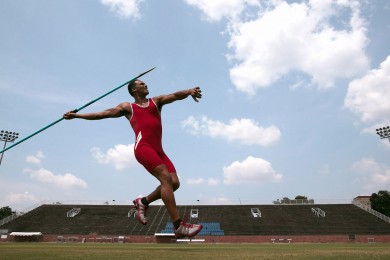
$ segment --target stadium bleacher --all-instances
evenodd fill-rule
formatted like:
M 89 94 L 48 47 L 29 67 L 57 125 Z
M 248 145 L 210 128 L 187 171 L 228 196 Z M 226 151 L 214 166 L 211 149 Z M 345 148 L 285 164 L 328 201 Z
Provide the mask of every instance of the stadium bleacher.
M 220 229 L 220 223 L 218 222 L 199 222 L 199 224 L 202 224 L 203 228 L 199 233 L 198 235 L 202 236 L 222 236 L 224 235 L 224 231 Z M 161 230 L 160 233 L 166 234 L 170 233 L 174 233 L 173 227 L 173 223 L 172 222 L 168 222 L 165 227 L 165 229 Z
M 352 204 L 327 204 L 315 205 L 216 205 L 178 206 L 179 214 L 188 216 L 192 209 L 196 208 L 197 213 L 195 219 L 190 216 L 189 223 L 201 223 L 205 226 L 198 236 L 231 236 L 254 235 L 302 235 L 373 234 L 390 234 L 390 224 L 374 216 Z M 157 233 L 173 233 L 172 223 L 164 206 L 150 205 L 148 212 L 148 224 L 144 226 L 139 224 L 136 218 L 130 212 L 132 206 L 116 205 L 69 205 L 47 204 L 37 208 L 1 226 L 0 229 L 6 229 L 10 232 L 29 232 L 38 231 L 46 234 L 67 235 L 71 234 L 80 235 L 85 234 L 124 235 L 128 236 L 135 235 L 153 235 Z M 313 214 L 312 208 L 319 208 L 326 213 L 324 218 Z M 73 217 L 67 217 L 67 213 L 74 208 L 80 208 L 79 213 Z M 254 217 L 252 208 L 258 208 L 261 216 Z

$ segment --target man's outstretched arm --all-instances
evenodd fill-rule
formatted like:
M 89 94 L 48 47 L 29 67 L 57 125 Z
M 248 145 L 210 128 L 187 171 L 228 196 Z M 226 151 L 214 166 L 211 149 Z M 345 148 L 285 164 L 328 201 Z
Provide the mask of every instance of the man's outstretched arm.
M 199 100 L 202 96 L 200 87 L 194 87 L 196 88 L 192 88 L 185 90 L 181 90 L 171 94 L 163 95 L 155 97 L 154 99 L 160 107 L 161 106 L 171 103 L 178 100 L 182 100 L 190 96 L 195 100 L 193 101 L 199 102 Z
M 123 102 L 122 104 L 120 104 L 116 107 L 112 108 L 99 112 L 86 113 L 82 114 L 75 113 L 71 111 L 68 112 L 63 115 L 64 119 L 68 120 L 76 118 L 84 119 L 89 120 L 98 120 L 108 118 L 115 118 L 120 117 L 125 115 L 128 111 L 125 106 Z

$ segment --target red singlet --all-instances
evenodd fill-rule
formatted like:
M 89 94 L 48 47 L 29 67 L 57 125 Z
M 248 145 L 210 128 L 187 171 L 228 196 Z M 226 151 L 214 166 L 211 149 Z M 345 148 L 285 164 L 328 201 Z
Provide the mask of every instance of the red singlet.
M 162 128 L 160 111 L 158 109 L 153 99 L 149 99 L 147 107 L 142 107 L 134 103 L 131 104 L 132 110 L 132 116 L 130 119 L 130 123 L 134 131 L 135 135 L 134 153 L 137 160 L 142 165 L 151 173 L 153 172 L 154 168 L 161 164 L 165 165 L 170 173 L 176 172 L 174 165 L 164 152 L 162 146 Z

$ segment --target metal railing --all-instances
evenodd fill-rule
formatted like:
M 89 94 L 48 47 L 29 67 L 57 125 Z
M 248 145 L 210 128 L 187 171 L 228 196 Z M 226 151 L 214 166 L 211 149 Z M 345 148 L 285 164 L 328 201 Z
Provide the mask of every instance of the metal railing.
M 280 200 L 278 199 L 275 201 L 273 201 L 273 204 L 280 205 L 298 205 L 315 204 L 313 199 L 284 199 Z
M 352 201 L 352 205 L 353 204 L 358 207 L 362 209 L 379 218 L 385 221 L 386 222 L 390 223 L 390 217 L 387 216 L 381 213 L 376 211 L 371 208 L 364 205 L 355 201 Z
M 1 220 L 0 221 L 0 226 L 1 226 L 23 215 L 35 209 L 44 204 L 46 204 L 46 201 L 41 201 L 19 212 L 16 212 L 16 213 Z

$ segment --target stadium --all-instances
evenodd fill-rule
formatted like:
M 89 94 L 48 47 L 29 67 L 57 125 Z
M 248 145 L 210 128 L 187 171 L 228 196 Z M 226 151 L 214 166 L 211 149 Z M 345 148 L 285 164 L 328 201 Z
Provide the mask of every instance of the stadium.
M 144 226 L 139 224 L 135 214 L 136 210 L 133 206 L 125 205 L 104 205 L 52 203 L 45 202 L 33 207 L 27 212 L 16 214 L 0 221 L 1 241 L 33 241 L 67 243 L 212 243 L 358 243 L 385 243 L 390 242 L 390 218 L 372 210 L 357 197 L 349 204 L 316 204 L 309 202 L 302 202 L 293 201 L 289 204 L 257 205 L 178 205 L 179 214 L 186 216 L 189 223 L 203 223 L 203 228 L 197 236 L 190 239 L 176 239 L 173 232 L 173 227 L 164 205 L 150 205 L 148 212 L 148 224 Z
M 218 0 L 147 1 L 137 0 L 52 1 L 13 1 L 0 1 L 1 36 L 0 83 L 1 96 L 0 141 L 2 146 L 0 161 L 0 259 L 244 259 L 390 259 L 390 211 L 356 196 L 386 192 L 389 200 L 379 202 L 380 206 L 390 206 L 390 166 L 389 162 L 390 140 L 390 46 L 387 42 L 390 31 L 390 1 L 334 0 Z M 269 200 L 298 194 L 314 196 L 317 200 L 290 201 Z M 146 226 L 139 201 L 148 208 Z M 131 202 L 136 197 L 143 197 L 135 201 L 136 210 Z M 164 128 L 164 151 L 161 146 Z

